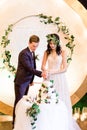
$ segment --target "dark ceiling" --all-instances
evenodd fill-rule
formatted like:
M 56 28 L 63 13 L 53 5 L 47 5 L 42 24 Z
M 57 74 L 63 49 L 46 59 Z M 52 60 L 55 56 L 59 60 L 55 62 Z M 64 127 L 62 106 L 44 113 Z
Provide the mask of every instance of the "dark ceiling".
M 78 0 L 83 6 L 87 9 L 87 0 Z

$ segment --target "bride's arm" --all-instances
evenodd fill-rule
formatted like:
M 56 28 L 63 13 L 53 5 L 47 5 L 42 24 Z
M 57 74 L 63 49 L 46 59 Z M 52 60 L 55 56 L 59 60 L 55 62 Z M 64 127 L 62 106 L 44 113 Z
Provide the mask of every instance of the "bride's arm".
M 62 54 L 62 63 L 59 71 L 60 73 L 68 71 L 67 70 L 68 65 L 67 62 L 67 55 L 65 50 L 63 50 L 61 56 Z
M 47 54 L 45 50 L 44 54 L 41 67 L 41 70 L 46 71 L 46 66 L 47 58 Z

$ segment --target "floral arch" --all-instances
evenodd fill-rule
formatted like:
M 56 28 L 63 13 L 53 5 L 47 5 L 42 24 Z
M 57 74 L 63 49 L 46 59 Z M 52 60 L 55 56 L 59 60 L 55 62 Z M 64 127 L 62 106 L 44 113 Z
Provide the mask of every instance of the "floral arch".
M 22 18 L 17 21 L 13 24 L 10 24 L 6 30 L 5 31 L 4 37 L 3 35 L 2 38 L 0 45 L 3 51 L 2 50 L 1 57 L 3 62 L 3 66 L 0 68 L 3 69 L 5 68 L 6 69 L 14 75 L 15 75 L 16 71 L 16 68 L 13 64 L 12 66 L 11 59 L 12 55 L 10 50 L 8 49 L 8 45 L 12 44 L 11 43 L 9 38 L 9 34 L 13 31 L 15 25 L 19 23 L 20 22 L 25 19 L 35 17 L 33 18 L 38 18 L 39 22 L 42 24 L 47 25 L 45 26 L 52 25 L 54 27 L 56 27 L 56 31 L 57 33 L 62 32 L 63 34 L 63 36 L 66 41 L 65 45 L 69 52 L 67 56 L 67 61 L 68 65 L 70 63 L 72 59 L 72 55 L 74 50 L 75 45 L 74 42 L 74 36 L 70 34 L 69 28 L 61 21 L 60 17 L 53 18 L 52 16 L 48 16 L 43 14 L 38 14 L 40 15 L 30 15 Z

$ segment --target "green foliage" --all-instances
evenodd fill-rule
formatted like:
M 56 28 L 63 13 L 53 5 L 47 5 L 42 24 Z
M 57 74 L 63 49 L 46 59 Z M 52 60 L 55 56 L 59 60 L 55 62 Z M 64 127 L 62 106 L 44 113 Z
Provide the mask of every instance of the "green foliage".
M 33 103 L 31 107 L 26 110 L 26 113 L 28 117 L 29 115 L 32 119 L 31 118 L 31 123 L 32 129 L 35 129 L 36 128 L 36 124 L 35 123 L 37 120 L 37 116 L 40 112 L 40 109 L 38 104 L 37 103 Z
M 13 31 L 12 30 L 13 25 L 12 24 L 8 26 L 7 30 L 5 30 L 5 34 L 6 35 L 2 36 L 1 46 L 4 48 L 6 48 L 7 45 L 10 44 L 10 40 L 8 38 L 9 33 Z
M 37 115 L 39 114 L 37 113 L 40 113 L 39 105 L 38 105 L 35 103 L 32 105 L 33 106 L 28 109 L 27 110 L 27 115 L 31 115 L 29 116 L 34 117 Z
M 6 68 L 15 75 L 16 70 L 14 66 L 13 65 L 12 66 L 10 62 L 11 58 L 11 53 L 8 49 L 7 51 L 6 48 L 8 45 L 9 43 L 10 45 L 10 40 L 8 38 L 9 33 L 13 31 L 12 30 L 13 25 L 12 24 L 8 26 L 7 30 L 5 30 L 5 34 L 6 35 L 2 36 L 2 40 L 0 44 L 1 46 L 2 48 L 3 46 L 4 51 L 2 55 L 4 65 L 5 66 L 1 68 Z
M 59 39 L 58 41 L 54 35 L 52 37 L 49 33 L 46 37 L 47 37 L 47 41 L 52 41 L 57 45 L 59 45 Z
M 79 107 L 81 110 L 81 112 L 83 107 L 87 107 L 87 92 L 80 100 L 80 101 L 76 103 L 73 107 L 74 110 L 75 107 Z
M 66 35 L 64 38 L 67 40 L 66 47 L 70 50 L 70 54 L 67 58 L 67 63 L 69 64 L 72 59 L 72 55 L 74 50 L 75 44 L 73 43 L 74 41 L 74 36 L 72 35 L 70 35 L 68 27 L 65 25 L 64 24 L 64 23 L 60 21 L 60 17 L 57 17 L 53 20 L 52 16 L 42 15 L 44 14 L 39 14 L 39 16 L 41 20 L 40 21 L 45 24 L 52 24 L 57 27 L 59 33 L 60 31 L 64 32 L 62 33 Z M 49 36 L 46 37 L 49 39 Z M 53 38 L 54 40 L 56 39 L 54 38 Z M 57 44 L 58 44 L 58 43 L 57 42 Z

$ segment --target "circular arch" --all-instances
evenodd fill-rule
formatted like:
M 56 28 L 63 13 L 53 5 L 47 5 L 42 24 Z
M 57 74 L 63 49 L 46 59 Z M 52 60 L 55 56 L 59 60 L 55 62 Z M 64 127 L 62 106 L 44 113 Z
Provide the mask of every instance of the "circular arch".
M 8 70 L 9 71 L 13 74 L 15 75 L 16 71 L 16 69 L 14 65 L 12 65 L 10 59 L 11 61 L 11 54 L 10 50 L 7 50 L 7 48 L 10 43 L 10 39 L 7 37 L 9 37 L 9 33 L 11 33 L 13 29 L 14 26 L 23 20 L 27 19 L 28 18 L 36 17 L 40 19 L 40 21 L 39 19 L 40 23 L 44 23 L 46 25 L 53 25 L 53 27 L 56 27 L 56 30 L 55 30 L 57 33 L 62 32 L 64 36 L 63 35 L 63 39 L 67 40 L 66 41 L 65 46 L 68 50 L 69 51 L 67 57 L 67 61 L 68 65 L 70 63 L 72 59 L 72 55 L 74 50 L 75 45 L 74 42 L 74 36 L 70 34 L 68 27 L 60 20 L 60 17 L 55 17 L 57 18 L 53 19 L 52 16 L 42 15 L 44 14 L 41 14 L 37 15 L 31 15 L 24 17 L 20 19 L 14 23 L 9 25 L 7 29 L 6 31 L 5 29 L 5 34 L 6 35 L 2 36 L 1 47 L 3 47 L 2 57 L 3 59 L 4 67 L 1 68 L 7 68 Z
M 72 105 L 75 105 L 87 92 L 87 76 L 86 76 L 83 82 L 79 88 L 71 97 Z

